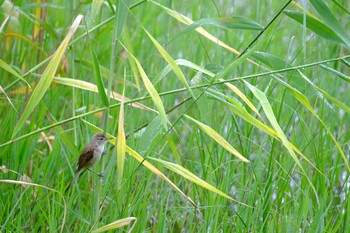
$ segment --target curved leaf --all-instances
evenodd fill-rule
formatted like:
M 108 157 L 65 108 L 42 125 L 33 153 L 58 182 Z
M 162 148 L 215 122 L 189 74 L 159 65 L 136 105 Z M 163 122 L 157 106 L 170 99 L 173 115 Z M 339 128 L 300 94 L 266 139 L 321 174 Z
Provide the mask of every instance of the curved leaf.
M 340 38 L 344 41 L 348 48 L 350 48 L 350 37 L 333 14 L 332 13 L 326 4 L 321 0 L 310 0 L 311 3 L 323 20 Z
M 218 27 L 229 30 L 233 29 L 254 30 L 259 30 L 259 31 L 264 29 L 264 27 L 252 20 L 248 18 L 239 16 L 232 16 L 234 17 L 226 18 L 204 18 L 197 21 L 186 27 L 181 33 L 186 33 L 190 31 L 194 30 L 198 27 L 204 26 L 206 25 L 210 25 Z
M 54 54 L 50 62 L 44 72 L 39 82 L 35 88 L 24 110 L 24 111 L 14 129 L 12 137 L 13 138 L 15 137 L 23 125 L 25 121 L 33 111 L 34 109 L 41 100 L 44 95 L 49 87 L 53 79 L 57 69 L 60 61 L 68 45 L 69 41 L 75 32 L 81 21 L 83 17 L 82 15 L 78 15 L 72 25 L 67 35 L 58 48 Z
M 162 164 L 167 168 L 172 171 L 191 181 L 208 190 L 233 201 L 248 207 L 252 207 L 244 203 L 240 202 L 221 191 L 216 188 L 203 180 L 185 168 L 177 164 L 176 164 L 159 159 L 158 159 L 150 157 L 149 158 Z
M 7 63 L 0 59 L 0 67 L 1 67 L 5 70 L 21 80 L 22 81 L 31 89 L 32 89 L 29 83 L 15 70 L 9 65 Z
M 271 106 L 265 94 L 257 88 L 249 83 L 247 81 L 243 80 L 246 85 L 254 95 L 259 101 L 270 123 L 275 130 L 282 143 L 285 147 L 295 162 L 296 164 L 304 174 L 309 183 L 313 190 L 318 203 L 319 203 L 319 198 L 315 188 L 307 174 L 301 163 L 294 152 L 293 148 L 292 148 L 291 144 L 284 133 L 277 120 L 274 114 Z M 302 157 L 305 159 L 311 164 L 311 162 L 304 156 Z
M 128 225 L 133 222 L 133 224 L 129 230 L 128 233 L 132 232 L 132 230 L 134 227 L 137 221 L 137 218 L 133 217 L 129 217 L 121 219 L 120 219 L 109 224 L 105 226 L 104 226 L 92 231 L 92 233 L 96 233 L 108 231 L 120 228 L 124 226 Z
M 158 42 L 144 27 L 144 30 L 151 40 L 157 49 L 163 57 L 168 63 L 180 81 L 187 89 L 194 99 L 195 99 L 194 93 L 192 91 L 183 73 L 172 57 L 169 54 Z
M 123 46 L 135 62 L 138 68 L 140 75 L 145 86 L 150 96 L 157 108 L 161 117 L 163 126 L 166 131 L 168 129 L 167 124 L 167 119 L 165 110 L 162 102 L 160 97 L 158 93 L 151 82 L 148 78 L 145 72 L 137 58 L 132 54 Z
M 242 155 L 235 149 L 218 133 L 214 130 L 208 126 L 202 123 L 187 115 L 183 115 L 187 118 L 193 122 L 198 126 L 209 136 L 213 139 L 223 147 L 239 159 L 244 162 L 251 162 L 247 159 Z
M 93 92 L 98 93 L 98 87 L 94 84 L 85 81 L 68 78 L 56 77 L 54 77 L 53 82 L 60 84 L 77 88 L 84 90 L 87 90 Z M 129 101 L 130 99 L 124 96 L 124 97 L 118 93 L 116 92 L 111 92 L 109 97 L 118 101 Z M 157 114 L 157 111 L 140 103 L 136 102 L 135 103 L 131 103 L 131 106 L 149 111 L 156 112 Z M 107 92 L 107 89 L 105 89 L 105 92 Z
M 306 27 L 310 30 L 322 37 L 326 39 L 340 44 L 344 44 L 344 42 L 333 30 L 323 23 L 317 19 L 308 15 L 305 15 L 306 17 Z M 299 12 L 285 10 L 284 13 L 289 17 L 301 24 L 303 24 L 304 19 L 304 14 Z

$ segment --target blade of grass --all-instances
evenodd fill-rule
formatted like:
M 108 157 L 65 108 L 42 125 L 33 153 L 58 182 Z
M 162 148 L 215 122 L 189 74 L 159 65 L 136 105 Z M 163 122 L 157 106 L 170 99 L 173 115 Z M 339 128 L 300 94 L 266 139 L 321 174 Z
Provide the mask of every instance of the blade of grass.
M 250 49 L 245 53 L 241 56 L 236 59 L 230 64 L 225 67 L 220 71 L 216 74 L 216 79 L 220 80 L 221 79 L 222 79 L 234 70 L 237 66 L 241 64 L 251 55 L 257 50 L 260 46 L 262 42 L 259 42 Z
M 58 77 L 54 77 L 53 82 L 60 84 L 69 86 L 77 88 L 84 90 L 87 90 L 93 92 L 98 93 L 98 87 L 94 84 L 85 81 L 67 78 Z M 122 101 L 122 99 L 125 103 L 126 101 L 130 101 L 130 99 L 124 96 L 124 97 L 118 93 L 112 91 L 110 94 L 110 98 L 114 99 L 118 101 Z M 157 113 L 157 111 L 142 104 L 137 102 L 132 102 L 131 106 L 145 110 L 155 112 Z M 108 89 L 104 89 L 105 93 Z
M 174 62 L 179 66 L 184 66 L 196 71 L 201 72 L 205 74 L 211 76 L 209 77 L 214 77 L 215 75 L 214 73 L 192 62 L 184 59 L 178 59 Z M 155 85 L 161 81 L 171 70 L 171 66 L 169 65 L 163 68 L 163 69 L 159 74 L 154 80 L 154 83 Z
M 159 115 L 155 117 L 154 117 L 150 123 L 148 125 L 144 131 L 142 131 L 142 135 L 140 139 L 139 148 L 138 146 L 139 152 L 139 153 L 144 154 L 149 150 L 152 145 L 152 144 L 156 139 L 157 136 L 162 132 L 161 128 L 162 126 L 160 117 Z
M 93 63 L 93 68 L 95 80 L 96 82 L 99 95 L 104 106 L 108 107 L 109 105 L 109 100 L 106 94 L 104 85 L 102 80 L 100 71 L 99 67 L 99 63 L 98 58 L 92 46 L 90 46 L 90 52 L 92 57 Z
M 344 44 L 344 42 L 333 30 L 323 23 L 316 18 L 310 16 L 306 14 L 306 27 L 320 36 L 326 39 L 340 44 Z M 304 21 L 304 14 L 299 12 L 291 11 L 284 11 L 285 14 L 299 23 L 303 25 Z
M 238 102 L 231 98 L 227 96 L 223 96 L 228 102 L 223 101 L 219 96 L 223 94 L 216 92 L 213 94 L 210 92 L 207 93 L 213 97 L 213 98 L 218 100 L 222 102 L 228 106 L 232 112 L 239 116 L 246 121 L 257 128 L 261 130 L 270 136 L 276 139 L 281 141 L 280 137 L 276 131 L 264 123 L 259 121 L 253 116 Z M 314 168 L 321 174 L 324 175 L 316 166 L 312 164 L 310 160 L 299 150 L 290 142 L 289 143 L 290 145 L 294 151 L 298 154 Z
M 15 180 L 0 180 L 0 183 L 4 183 L 17 184 L 22 185 L 39 187 L 56 193 L 60 195 L 62 197 L 63 201 L 63 215 L 61 227 L 60 232 L 62 232 L 64 231 L 64 227 L 66 222 L 67 210 L 67 204 L 65 198 L 62 193 L 54 189 L 50 188 L 46 186 L 40 185 L 38 184 L 21 181 Z
M 160 97 L 158 93 L 151 82 L 148 78 L 145 72 L 137 58 L 126 49 L 124 45 L 122 45 L 124 48 L 132 58 L 136 64 L 138 68 L 140 75 L 145 86 L 159 113 L 161 117 L 163 126 L 166 131 L 167 131 L 168 127 L 167 126 L 167 119 L 165 110 L 162 102 Z
M 75 32 L 81 21 L 83 17 L 82 15 L 78 15 L 72 25 L 66 37 L 56 51 L 50 62 L 44 72 L 39 82 L 35 88 L 24 110 L 13 131 L 12 138 L 14 138 L 22 127 L 24 123 L 37 105 L 39 103 L 49 87 L 52 81 L 58 67 L 60 61 L 68 45 L 69 41 Z
M 310 103 L 307 97 L 301 93 L 293 87 L 286 83 L 282 80 L 277 77 L 272 76 L 278 81 L 278 82 L 285 86 L 290 93 L 305 107 L 312 113 L 323 126 L 335 144 L 349 171 L 350 171 L 350 166 L 345 154 L 337 141 L 333 135 L 333 134 L 327 126 L 322 120 L 316 112 Z M 338 100 L 331 96 L 326 92 L 322 89 L 318 87 L 305 75 L 299 70 L 297 70 L 298 74 L 308 83 L 314 88 L 317 93 L 318 94 L 323 97 L 323 96 L 334 103 L 338 106 L 342 108 L 346 111 L 349 107 L 343 104 Z M 328 102 L 324 101 L 329 105 Z
M 129 233 L 131 233 L 137 221 L 137 218 L 133 217 L 129 217 L 121 219 L 120 219 L 105 226 L 99 228 L 92 231 L 92 233 L 96 233 L 108 231 L 112 230 L 117 229 L 130 224 L 131 223 L 133 223 L 131 227 L 128 232 Z
M 175 63 L 179 65 L 185 66 L 192 69 L 210 76 L 211 78 L 215 77 L 215 74 L 212 72 L 190 61 L 183 59 L 178 59 L 174 61 L 176 62 Z M 254 106 L 249 100 L 237 87 L 230 83 L 226 83 L 224 84 L 228 87 L 244 101 L 260 118 L 263 122 L 263 119 L 256 108 Z M 171 69 L 169 64 L 160 72 L 160 74 L 156 79 L 155 84 L 159 82 L 162 78 L 166 76 L 166 74 L 170 72 Z M 219 79 L 220 81 L 224 81 L 224 79 Z M 249 53 L 249 51 L 247 55 L 248 57 Z M 235 64 L 238 65 L 238 64 L 239 63 Z
M 342 109 L 349 114 L 350 114 L 350 107 L 347 105 L 343 103 L 322 89 L 318 87 L 317 88 L 318 92 L 319 91 L 328 99 L 333 103 L 339 107 L 341 109 Z
M 92 2 L 89 14 L 87 18 L 87 22 L 88 28 L 90 28 L 94 25 L 96 16 L 97 16 L 103 3 L 103 1 L 99 0 L 92 0 Z
M 12 14 L 10 14 L 6 15 L 6 16 L 2 23 L 0 27 L 0 33 L 3 33 L 3 30 L 7 23 L 10 19 L 12 16 Z
M 137 67 L 133 59 L 128 59 L 129 65 L 130 65 L 132 74 L 134 74 L 133 77 L 135 81 L 135 85 L 139 93 L 141 93 L 141 88 L 140 79 L 137 74 L 138 74 Z M 133 43 L 131 38 L 130 35 L 128 28 L 126 27 L 123 31 L 123 39 L 124 45 L 128 48 L 131 53 L 134 53 L 133 48 Z
M 117 186 L 119 190 L 121 189 L 123 177 L 125 159 L 126 147 L 126 139 L 124 129 L 124 101 L 122 100 L 121 102 L 119 116 L 118 127 L 117 154 Z M 125 84 L 123 87 L 123 92 L 122 96 L 124 97 L 125 89 Z M 126 76 L 125 71 L 124 73 L 124 81 Z
M 280 138 L 282 143 L 285 147 L 295 162 L 296 164 L 304 174 L 309 183 L 310 186 L 314 192 L 317 202 L 318 204 L 319 202 L 319 198 L 316 190 L 307 174 L 299 160 L 295 154 L 290 144 L 291 144 L 285 135 L 278 122 L 274 114 L 271 106 L 265 94 L 257 88 L 246 81 L 244 79 L 243 81 L 245 84 L 259 101 L 268 119 Z
M 232 91 L 242 99 L 255 114 L 257 114 L 258 117 L 263 121 L 264 121 L 262 117 L 256 108 L 244 93 L 240 91 L 237 87 L 230 83 L 226 83 L 225 85 L 229 87 Z
M 247 159 L 242 155 L 235 149 L 218 133 L 215 130 L 208 126 L 202 123 L 187 115 L 184 115 L 185 117 L 193 122 L 202 130 L 209 136 L 214 140 L 239 159 L 244 162 L 251 162 Z
M 209 190 L 210 191 L 228 199 L 238 203 L 247 207 L 252 207 L 244 203 L 240 202 L 221 191 L 206 182 L 185 168 L 177 164 L 176 164 L 159 159 L 155 158 L 149 157 L 149 159 L 156 161 L 160 163 L 170 170 L 193 182 L 202 187 Z
M 344 29 L 325 3 L 321 0 L 310 0 L 311 3 L 316 10 L 327 25 L 344 41 L 348 48 L 350 48 L 350 38 L 346 31 Z
M 191 95 L 194 99 L 196 99 L 183 73 L 172 57 L 169 54 L 158 42 L 144 27 L 143 29 L 151 40 L 159 52 L 168 63 L 180 81 L 188 90 Z
M 234 29 L 253 30 L 257 30 L 259 31 L 264 29 L 265 28 L 256 22 L 246 17 L 238 16 L 231 16 L 233 17 L 225 18 L 203 18 L 195 22 L 182 31 L 183 32 L 191 31 L 198 27 L 200 27 L 206 25 L 211 25 L 229 30 Z
M 336 70 L 325 65 L 320 65 L 320 67 L 335 74 L 342 79 L 347 82 L 350 83 L 350 76 L 347 75 Z
M 0 84 L 0 93 L 3 93 L 10 104 L 15 111 L 17 113 L 18 113 L 17 109 L 16 109 L 11 100 L 8 96 Z
M 9 65 L 7 63 L 0 59 L 0 67 L 1 67 L 8 72 L 18 78 L 22 81 L 31 89 L 32 89 L 29 83 L 15 70 Z
M 38 7 L 34 9 L 34 15 L 36 16 L 35 21 L 33 33 L 33 37 L 35 41 L 38 36 L 40 31 L 40 25 L 38 21 L 41 17 L 43 12 L 42 13 L 42 8 L 40 7 Z M 37 0 L 36 3 L 41 3 L 41 0 Z
M 32 40 L 24 35 L 22 35 L 18 33 L 12 32 L 7 32 L 9 33 L 5 33 L 4 32 L 3 37 L 15 37 L 20 39 L 30 44 L 30 46 L 34 47 L 35 48 L 41 52 L 45 54 L 47 53 Z M 0 39 L 2 39 L 2 36 L 0 36 Z
M 231 47 L 208 32 L 202 27 L 197 27 L 195 30 L 200 34 L 205 37 L 209 40 L 218 45 L 239 56 L 240 52 L 235 49 Z M 190 25 L 196 22 L 187 17 L 158 3 L 151 0 L 148 1 L 161 8 L 168 14 L 180 22 L 187 25 Z M 259 64 L 248 58 L 247 61 L 265 70 L 270 71 L 269 69 Z

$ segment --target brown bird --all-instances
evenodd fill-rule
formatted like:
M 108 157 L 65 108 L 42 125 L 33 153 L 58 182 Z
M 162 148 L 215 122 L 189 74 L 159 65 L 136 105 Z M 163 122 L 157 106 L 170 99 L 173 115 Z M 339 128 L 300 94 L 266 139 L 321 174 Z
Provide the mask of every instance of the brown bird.
M 83 172 L 92 167 L 99 161 L 101 157 L 104 152 L 104 149 L 106 142 L 113 138 L 108 138 L 102 133 L 98 133 L 93 136 L 90 142 L 86 145 L 81 154 L 79 158 L 77 166 L 78 166 L 73 179 L 70 184 L 66 190 L 66 191 L 70 188 L 72 187 L 76 180 Z

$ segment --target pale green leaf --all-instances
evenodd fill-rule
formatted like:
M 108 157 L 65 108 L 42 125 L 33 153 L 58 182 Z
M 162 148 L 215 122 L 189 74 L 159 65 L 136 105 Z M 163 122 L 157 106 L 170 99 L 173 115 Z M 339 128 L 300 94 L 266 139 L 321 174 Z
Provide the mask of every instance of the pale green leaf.
M 133 217 L 128 217 L 126 218 L 120 219 L 109 224 L 99 228 L 92 231 L 92 233 L 96 233 L 108 231 L 112 230 L 117 229 L 130 224 L 133 223 L 131 227 L 128 232 L 129 233 L 131 233 L 137 221 L 137 218 Z
M 298 90 L 291 86 L 289 84 L 278 78 L 274 79 L 283 85 L 284 85 L 291 94 L 305 107 L 314 115 L 325 128 L 330 136 L 337 147 L 346 165 L 350 172 L 350 167 L 345 155 L 339 144 L 326 124 L 321 119 L 313 108 L 306 96 L 299 92 Z M 299 70 L 297 70 L 300 76 L 301 77 L 310 84 L 321 97 L 325 97 L 326 98 L 335 104 L 339 107 L 346 111 L 350 111 L 350 108 L 335 98 L 330 95 L 322 89 L 318 87 L 313 83 Z M 322 174 L 322 172 L 313 165 L 301 152 L 299 153 L 294 146 L 295 145 L 292 145 L 293 149 L 300 155 L 311 165 L 319 172 Z M 326 100 L 324 101 L 328 104 Z
M 98 89 L 96 85 L 85 81 L 67 78 L 58 77 L 54 77 L 53 82 L 64 85 L 90 91 L 93 92 L 98 93 Z M 115 92 L 111 92 L 110 94 L 110 98 L 120 101 L 124 100 L 124 102 L 129 101 L 130 101 L 130 99 L 124 96 L 123 98 L 119 93 Z M 157 111 L 142 104 L 137 102 L 133 102 L 135 103 L 131 103 L 131 106 L 145 110 L 154 112 L 158 112 Z M 105 92 L 107 92 L 107 89 L 105 89 Z
M 344 29 L 325 3 L 321 0 L 310 0 L 311 3 L 323 20 L 340 38 L 344 41 L 348 48 L 350 48 L 350 38 L 345 29 Z
M 210 25 L 222 28 L 229 30 L 234 29 L 253 30 L 257 30 L 259 31 L 264 29 L 265 28 L 256 22 L 248 18 L 240 16 L 233 16 L 229 18 L 204 18 L 199 20 L 195 22 L 185 29 L 183 30 L 186 31 L 191 31 L 198 27 L 208 25 Z
M 126 146 L 126 139 L 124 129 L 124 101 L 121 101 L 119 116 L 118 125 L 118 132 L 117 151 L 117 174 L 118 172 L 117 181 L 117 185 L 118 189 L 120 189 L 122 185 L 122 181 L 123 177 L 125 160 Z M 123 87 L 123 95 L 122 95 L 124 98 L 125 88 L 125 84 Z M 124 81 L 125 79 L 125 73 L 124 75 Z
M 181 37 L 190 32 L 194 31 L 196 28 L 208 25 L 213 26 L 214 26 L 228 30 L 236 29 L 249 30 L 256 30 L 260 31 L 263 30 L 263 26 L 262 26 L 256 22 L 248 18 L 239 16 L 232 16 L 234 17 L 226 18 L 204 18 L 192 23 L 180 32 L 170 39 L 170 43 L 171 42 Z
M 139 152 L 142 154 L 146 153 L 152 145 L 158 135 L 162 132 L 161 127 L 162 129 L 161 119 L 159 115 L 155 117 L 154 117 L 151 122 L 147 125 L 146 129 L 142 132 L 142 135 L 139 141 Z
M 238 201 L 206 182 L 185 168 L 177 164 L 176 164 L 159 159 L 153 158 L 150 157 L 149 159 L 156 161 L 162 164 L 167 168 L 172 171 L 191 181 L 204 188 L 210 191 L 228 199 L 248 207 L 252 207 L 248 205 Z
M 251 110 L 255 112 L 255 114 L 257 114 L 262 121 L 264 121 L 258 110 L 256 108 L 246 95 L 244 95 L 244 93 L 240 91 L 237 87 L 230 83 L 225 83 L 226 87 L 227 86 L 237 95 L 244 101 Z
M 261 42 L 260 42 L 250 49 L 245 53 L 241 56 L 236 59 L 230 64 L 225 67 L 219 72 L 216 75 L 216 79 L 220 80 L 222 79 L 229 74 L 232 73 L 235 68 L 246 60 L 249 56 L 253 54 L 256 49 L 261 45 Z
M 22 81 L 31 89 L 31 87 L 29 83 L 15 70 L 9 65 L 7 63 L 0 59 L 0 67 L 1 67 L 8 72 L 18 78 Z
M 83 17 L 82 15 L 78 15 L 72 25 L 67 35 L 58 48 L 54 54 L 50 62 L 46 68 L 39 82 L 35 88 L 24 110 L 13 131 L 12 138 L 14 138 L 22 127 L 24 123 L 32 112 L 34 111 L 34 109 L 39 103 L 49 87 L 53 79 L 57 69 L 60 61 L 68 45 L 69 41 L 75 32 L 81 21 Z
M 319 201 L 318 195 L 316 191 L 316 190 L 299 160 L 294 152 L 293 148 L 292 148 L 291 144 L 285 135 L 276 118 L 274 114 L 271 106 L 265 94 L 257 88 L 249 83 L 247 81 L 243 80 L 246 85 L 254 95 L 259 101 L 270 123 L 275 130 L 282 143 L 285 147 L 295 162 L 296 164 L 304 174 L 313 190 L 318 203 Z M 304 156 L 302 157 L 305 159 L 311 164 L 311 162 Z
M 0 84 L 0 93 L 3 93 L 10 104 L 15 111 L 17 113 L 18 113 L 17 109 L 16 109 L 11 100 L 8 96 L 5 91 Z
M 167 124 L 167 119 L 165 110 L 162 102 L 160 97 L 158 93 L 151 82 L 148 78 L 145 72 L 137 58 L 132 54 L 123 46 L 135 62 L 137 66 L 142 80 L 147 90 L 157 109 L 158 110 L 161 117 L 163 126 L 166 131 L 168 129 Z
M 180 66 L 184 66 L 197 71 L 201 72 L 210 76 L 210 77 L 214 77 L 215 75 L 214 73 L 192 62 L 184 59 L 179 59 L 175 60 L 175 63 Z M 155 85 L 160 81 L 172 70 L 170 65 L 167 65 L 159 74 L 154 80 L 154 83 Z
M 94 25 L 96 16 L 97 16 L 104 1 L 102 0 L 93 0 L 90 8 L 90 12 L 87 18 L 88 18 L 87 20 L 88 28 L 90 28 Z
M 172 57 L 169 54 L 158 42 L 144 27 L 144 30 L 151 40 L 159 52 L 162 56 L 168 63 L 180 81 L 187 89 L 194 99 L 195 99 L 194 93 L 192 91 L 183 73 Z
M 345 81 L 349 83 L 350 83 L 350 76 L 349 76 L 334 69 L 325 65 L 321 65 L 319 66 L 326 70 L 331 72 L 332 73 L 336 74 L 336 75 Z
M 326 39 L 340 44 L 344 44 L 344 42 L 333 30 L 316 18 L 310 16 L 306 14 L 306 27 L 310 30 L 322 37 Z M 285 14 L 299 23 L 302 24 L 304 23 L 304 14 L 299 12 L 291 11 L 284 11 Z
M 233 53 L 240 56 L 240 52 L 230 46 L 208 32 L 202 27 L 197 27 L 195 30 L 200 34 L 209 40 L 218 45 Z M 195 23 L 193 20 L 187 17 L 180 13 L 166 7 L 162 5 L 157 2 L 150 0 L 148 1 L 159 7 L 172 17 L 184 24 L 189 25 Z M 247 61 L 265 70 L 271 71 L 267 68 L 259 65 L 259 64 L 248 58 L 247 57 Z
M 263 63 L 273 70 L 283 69 L 291 66 L 285 62 L 285 61 L 278 57 L 274 55 L 264 52 L 257 51 L 253 53 L 252 57 Z
M 349 115 L 350 113 L 350 107 L 347 105 L 343 103 L 336 98 L 332 96 L 328 93 L 322 89 L 317 87 L 318 91 L 320 91 L 324 96 L 335 104 L 340 108 L 347 112 Z
M 127 15 L 129 11 L 130 0 L 124 0 L 122 1 L 116 1 L 116 10 L 117 10 L 116 14 L 115 19 L 117 22 L 116 34 L 116 38 L 120 38 L 122 32 L 126 19 Z
M 187 118 L 196 124 L 202 130 L 209 136 L 227 150 L 239 159 L 244 162 L 251 162 L 247 159 L 242 155 L 235 149 L 218 133 L 214 130 L 208 126 L 202 123 L 187 115 L 183 115 Z

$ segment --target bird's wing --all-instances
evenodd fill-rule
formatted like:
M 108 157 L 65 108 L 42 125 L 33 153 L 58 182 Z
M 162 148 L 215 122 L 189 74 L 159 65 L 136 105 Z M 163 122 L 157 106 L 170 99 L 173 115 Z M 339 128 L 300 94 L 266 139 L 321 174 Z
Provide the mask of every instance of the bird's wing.
M 90 161 L 93 158 L 94 150 L 95 152 L 94 148 L 90 147 L 88 148 L 84 148 L 84 149 L 79 158 L 78 163 L 78 167 L 77 171 L 78 171 L 83 168 L 86 163 Z
M 81 174 L 85 171 L 85 167 L 88 162 L 93 158 L 94 152 L 94 148 L 92 147 L 85 147 L 79 158 L 78 163 L 78 167 L 73 179 L 70 184 L 67 188 L 66 191 L 70 188 L 72 187 L 75 182 L 75 181 L 80 175 Z

